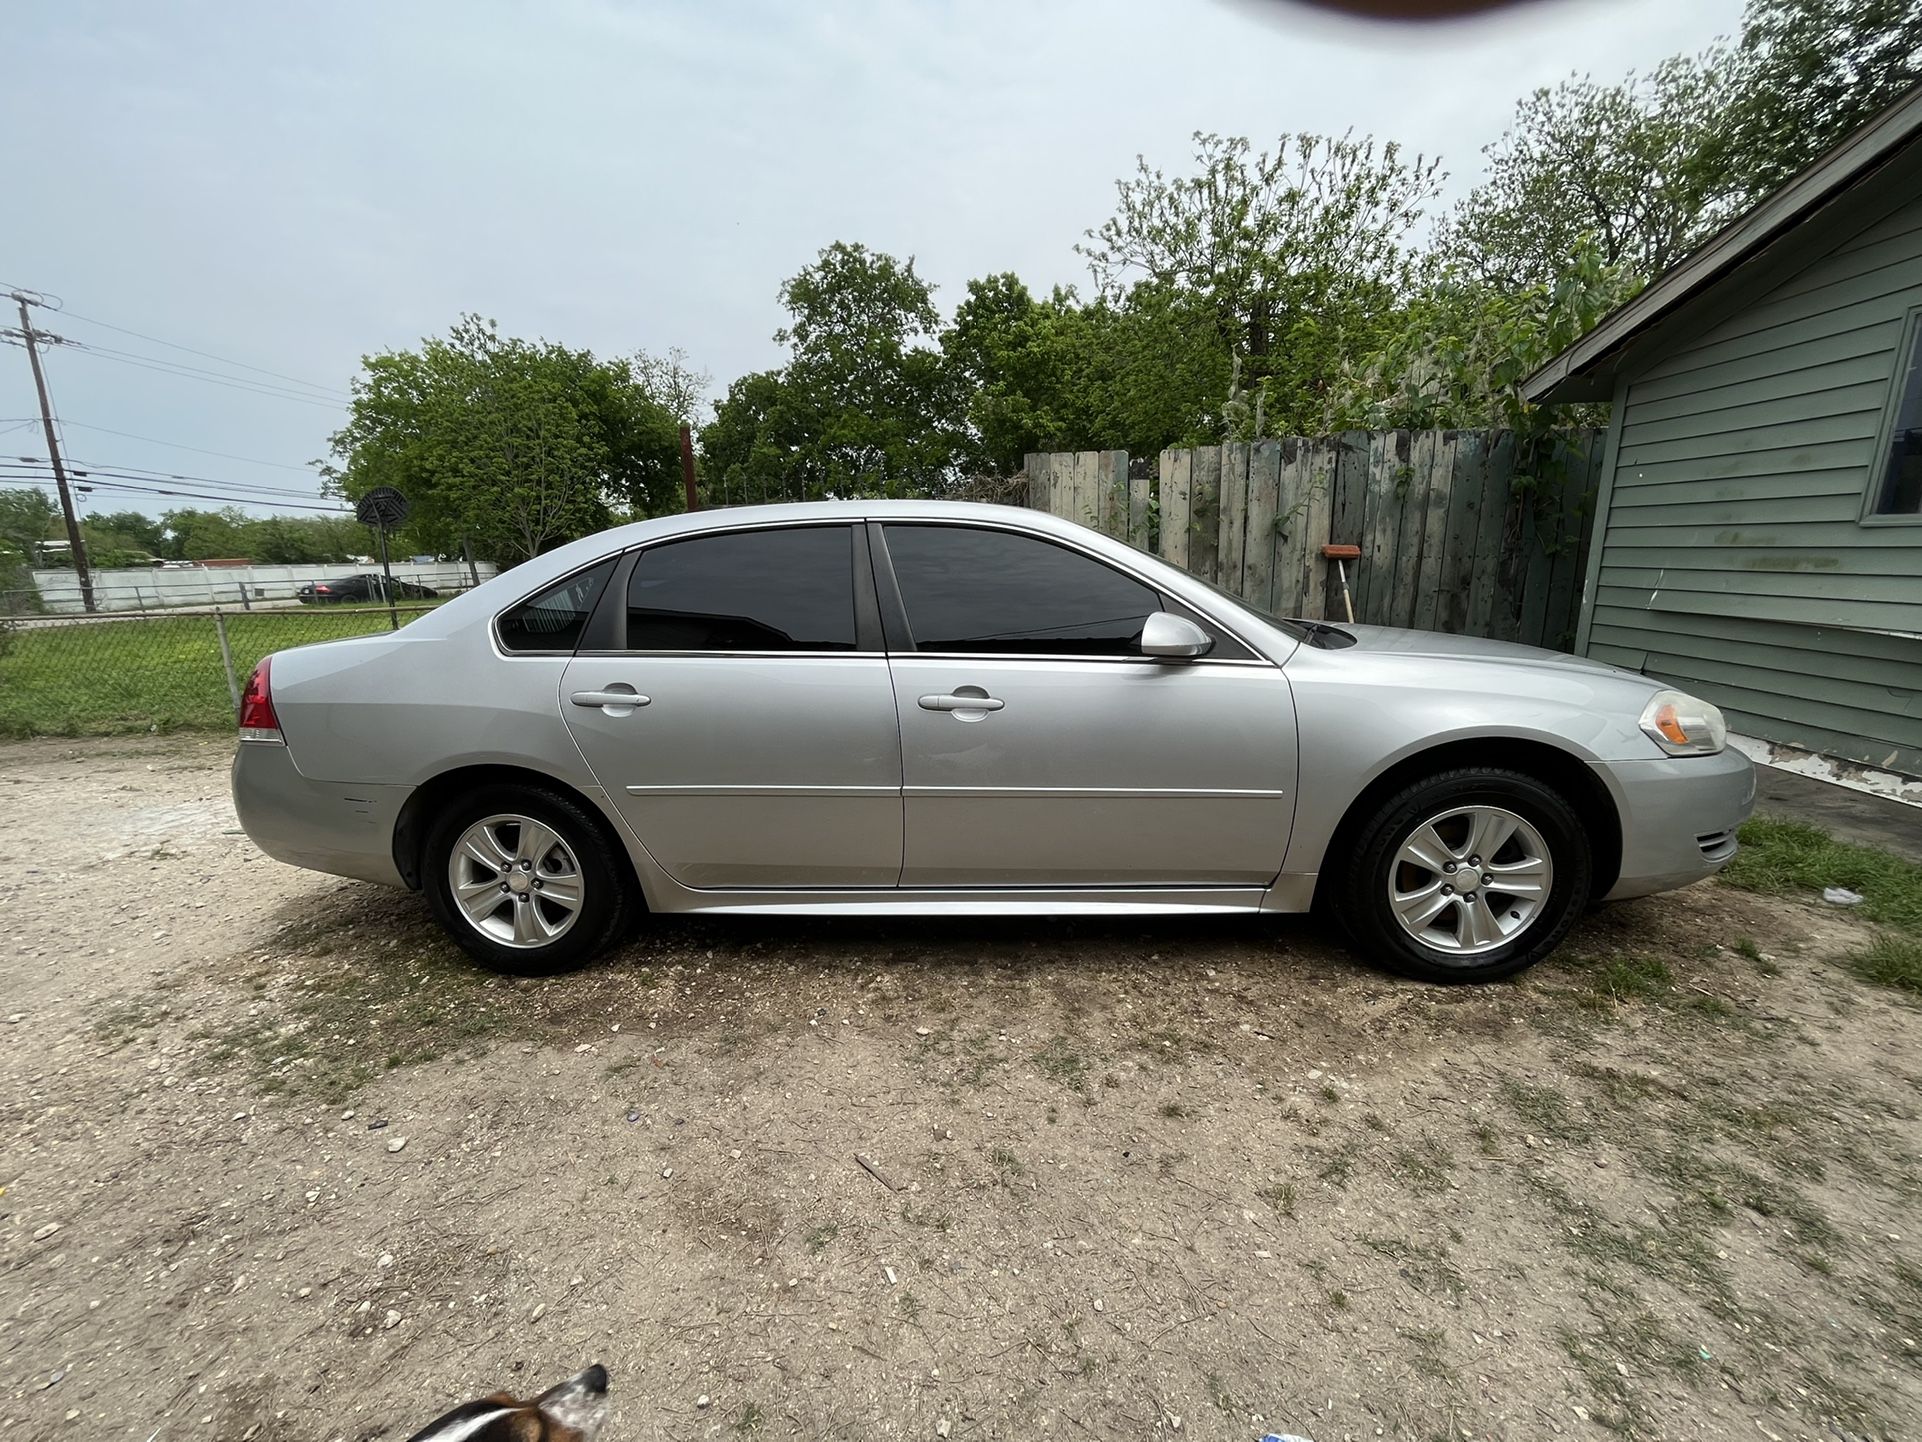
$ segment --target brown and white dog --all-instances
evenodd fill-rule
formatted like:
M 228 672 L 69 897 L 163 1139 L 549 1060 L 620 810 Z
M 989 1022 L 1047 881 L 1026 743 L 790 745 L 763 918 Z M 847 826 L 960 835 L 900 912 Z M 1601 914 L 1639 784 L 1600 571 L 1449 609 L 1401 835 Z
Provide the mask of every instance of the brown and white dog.
M 520 1401 L 503 1392 L 454 1408 L 414 1435 L 408 1442 L 593 1442 L 607 1416 L 608 1375 L 604 1367 L 596 1363 L 529 1401 Z

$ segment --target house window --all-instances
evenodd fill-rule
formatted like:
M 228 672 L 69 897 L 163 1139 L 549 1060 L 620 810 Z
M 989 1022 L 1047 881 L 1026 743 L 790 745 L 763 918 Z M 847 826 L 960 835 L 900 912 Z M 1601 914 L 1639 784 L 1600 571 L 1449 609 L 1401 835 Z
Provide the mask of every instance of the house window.
M 1922 311 L 1912 312 L 1906 334 L 1906 345 L 1900 357 L 1887 444 L 1870 514 L 1881 516 L 1922 516 L 1922 322 Z

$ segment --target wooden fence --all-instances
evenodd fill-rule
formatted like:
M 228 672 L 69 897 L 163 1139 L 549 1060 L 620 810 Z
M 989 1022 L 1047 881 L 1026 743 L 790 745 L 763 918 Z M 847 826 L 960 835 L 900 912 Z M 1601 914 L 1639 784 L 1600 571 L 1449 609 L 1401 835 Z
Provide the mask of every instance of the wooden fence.
M 1028 504 L 1124 539 L 1273 613 L 1344 620 L 1336 567 L 1320 555 L 1323 544 L 1357 544 L 1362 557 L 1348 566 L 1356 621 L 1492 637 L 1567 650 L 1574 644 L 1603 433 L 1584 429 L 1532 446 L 1509 432 L 1350 432 L 1316 439 L 1289 438 L 1162 452 L 1155 478 L 1118 450 L 1027 456 Z

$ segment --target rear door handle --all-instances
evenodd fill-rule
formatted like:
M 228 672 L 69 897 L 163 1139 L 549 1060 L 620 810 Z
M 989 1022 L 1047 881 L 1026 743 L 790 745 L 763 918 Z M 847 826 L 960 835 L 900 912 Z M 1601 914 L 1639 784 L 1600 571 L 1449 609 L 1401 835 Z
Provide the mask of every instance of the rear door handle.
M 610 690 L 576 691 L 569 697 L 571 704 L 585 708 L 603 708 L 609 715 L 623 715 L 631 713 L 633 709 L 651 704 L 651 697 L 629 690 Z
M 973 711 L 997 711 L 1004 708 L 1005 703 L 1001 700 L 983 695 L 932 694 L 919 697 L 917 704 L 921 709 L 940 712 Z

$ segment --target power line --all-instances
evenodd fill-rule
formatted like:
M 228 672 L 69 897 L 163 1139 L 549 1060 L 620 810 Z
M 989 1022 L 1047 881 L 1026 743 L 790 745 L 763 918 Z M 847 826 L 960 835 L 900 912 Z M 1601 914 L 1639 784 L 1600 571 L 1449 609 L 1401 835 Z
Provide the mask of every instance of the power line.
M 269 376 L 314 390 L 322 391 L 345 399 L 348 393 L 338 387 L 326 386 L 187 346 L 182 345 L 65 310 L 61 313 L 70 318 L 101 327 L 204 358 L 214 360 L 223 364 Z
M 176 367 L 172 364 L 151 359 L 144 359 L 83 344 L 69 342 L 75 351 L 119 364 L 124 364 L 205 383 L 218 385 L 259 395 L 301 403 L 336 411 L 343 409 L 341 402 L 323 400 L 310 395 L 287 390 L 267 388 L 236 379 L 227 379 Z
M 188 485 L 218 490 L 236 500 L 249 499 L 256 495 L 307 501 L 323 502 L 326 498 L 316 492 L 227 482 L 213 478 L 143 471 L 139 468 L 127 468 L 94 465 L 76 461 L 68 467 L 68 474 L 77 479 L 95 479 L 157 484 L 176 481 Z M 0 462 L 0 470 L 25 474 L 48 474 L 48 466 L 37 458 L 23 458 L 13 462 Z
M 339 402 L 350 399 L 345 393 L 333 392 L 316 387 L 278 385 L 245 377 L 235 377 L 225 373 L 149 355 L 82 341 L 68 340 L 68 344 L 95 354 L 145 362 L 189 375 L 207 377 L 230 383 L 252 385 L 267 390 Z
M 69 457 L 69 467 L 84 467 L 93 474 L 115 475 L 134 480 L 172 480 L 242 491 L 254 491 L 313 499 L 319 493 L 308 489 L 266 485 L 253 482 L 239 482 L 191 473 L 175 473 L 119 462 L 95 462 Z M 49 464 L 47 458 L 36 456 L 15 456 L 12 462 L 43 469 Z
M 196 499 L 258 506 L 263 508 L 301 510 L 319 513 L 351 516 L 355 513 L 347 508 L 250 496 L 239 496 L 167 487 L 138 485 L 122 481 L 105 481 L 92 479 L 88 476 L 75 476 L 74 481 L 83 493 L 103 491 Z M 53 480 L 21 475 L 5 477 L 13 484 L 52 489 L 58 484 Z
M 270 461 L 206 449 L 116 430 L 88 423 L 62 420 L 62 426 L 69 425 L 170 448 L 179 449 L 254 465 L 297 471 L 311 474 L 312 466 Z M 33 423 L 32 418 L 28 418 L 20 424 L 29 425 Z

